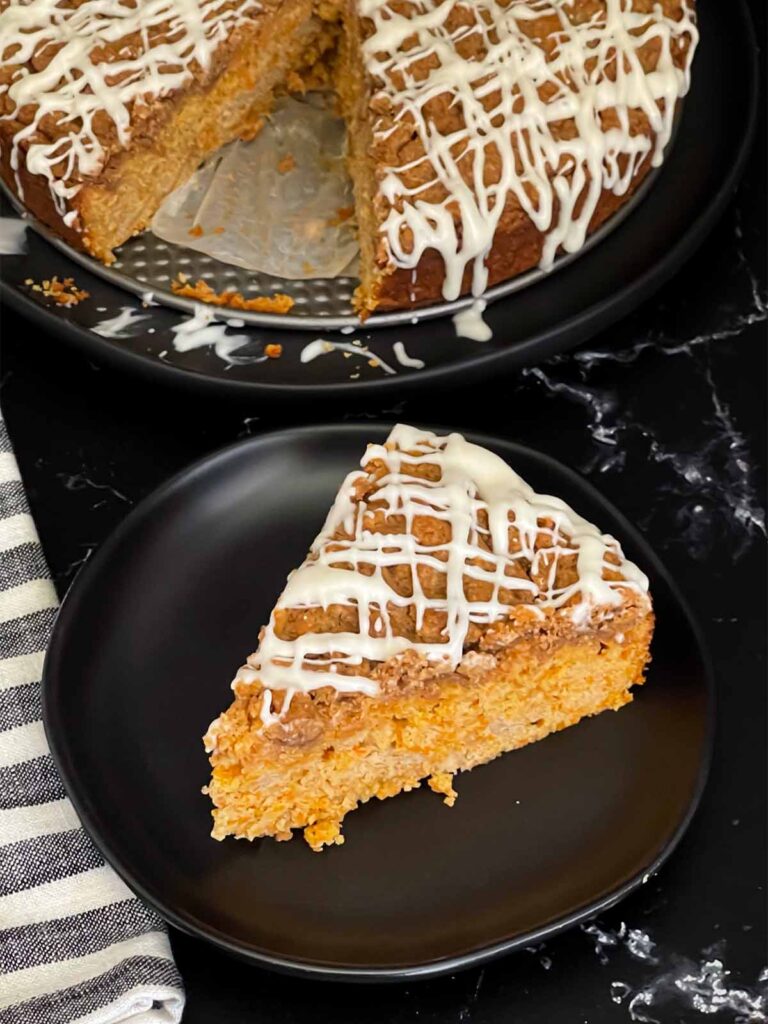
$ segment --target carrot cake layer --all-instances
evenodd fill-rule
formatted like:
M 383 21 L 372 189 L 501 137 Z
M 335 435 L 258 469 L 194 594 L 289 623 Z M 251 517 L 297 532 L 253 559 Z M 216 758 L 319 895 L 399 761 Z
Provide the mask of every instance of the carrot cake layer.
M 454 775 L 606 709 L 617 709 L 632 699 L 631 688 L 643 682 L 654 623 L 645 575 L 623 555 L 620 545 L 555 497 L 537 494 L 501 458 L 454 433 L 446 438 L 400 424 L 383 445 L 370 445 L 358 469 L 348 475 L 304 564 L 292 573 L 252 656 L 233 681 L 234 703 L 210 727 L 204 740 L 212 763 L 213 837 L 289 839 L 300 828 L 314 850 L 341 841 L 341 819 L 361 803 L 415 788 L 425 780 L 452 805 Z

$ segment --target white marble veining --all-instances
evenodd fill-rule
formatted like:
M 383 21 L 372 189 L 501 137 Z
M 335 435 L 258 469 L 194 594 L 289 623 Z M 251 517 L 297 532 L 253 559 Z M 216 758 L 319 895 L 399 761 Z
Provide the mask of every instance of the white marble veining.
M 665 478 L 651 499 L 645 526 L 673 501 L 677 506 L 676 537 L 696 557 L 704 558 L 727 524 L 733 534 L 735 555 L 744 552 L 754 538 L 767 536 L 765 513 L 748 441 L 719 385 L 713 365 L 726 341 L 738 341 L 750 327 L 768 322 L 768 293 L 747 253 L 741 218 L 737 207 L 732 211 L 729 298 L 721 301 L 714 326 L 686 334 L 679 331 L 680 313 L 660 318 L 665 327 L 651 332 L 634 331 L 630 344 L 588 348 L 557 356 L 520 374 L 528 382 L 534 382 L 548 398 L 563 398 L 585 411 L 584 427 L 593 445 L 579 468 L 589 474 L 631 471 L 628 462 L 630 445 L 665 470 Z M 689 394 L 695 396 L 697 409 L 710 405 L 704 422 L 692 422 L 688 433 L 674 432 L 674 441 L 665 436 L 656 405 L 651 400 L 653 379 L 649 369 L 656 354 L 672 361 L 668 368 L 664 363 L 655 371 L 674 375 L 685 384 L 680 399 L 684 407 Z M 696 327 L 701 314 L 693 307 L 684 316 Z
M 594 944 L 596 954 L 602 966 L 627 965 L 624 952 L 645 967 L 646 973 L 639 984 L 633 985 L 621 978 L 609 981 L 609 994 L 612 1002 L 625 1008 L 628 1020 L 642 1024 L 659 1024 L 672 1019 L 689 1022 L 713 1016 L 742 1024 L 766 1024 L 768 1020 L 768 968 L 762 969 L 754 984 L 733 983 L 731 970 L 726 966 L 727 942 L 723 940 L 702 950 L 696 958 L 661 949 L 647 931 L 628 927 L 624 921 L 615 929 L 592 922 L 581 929 Z
M 58 473 L 57 476 L 61 481 L 66 490 L 73 491 L 77 491 L 86 489 L 100 491 L 105 491 L 113 497 L 131 506 L 132 501 L 122 492 L 110 484 L 98 482 L 92 479 L 84 472 L 76 472 L 74 473 Z M 99 506 L 91 506 L 95 508 Z

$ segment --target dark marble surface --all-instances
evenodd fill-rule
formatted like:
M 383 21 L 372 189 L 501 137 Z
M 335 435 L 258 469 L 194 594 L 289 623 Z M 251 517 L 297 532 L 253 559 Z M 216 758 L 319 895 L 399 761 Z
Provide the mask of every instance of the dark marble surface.
M 320 408 L 213 402 L 158 389 L 94 366 L 77 353 L 35 332 L 6 310 L 2 316 L 1 401 L 51 568 L 62 594 L 87 558 L 131 507 L 167 476 L 220 445 L 282 425 L 318 420 L 398 418 L 501 434 L 547 452 L 584 473 L 636 522 L 665 559 L 705 628 L 717 676 L 719 713 L 713 771 L 700 809 L 678 850 L 656 877 L 602 920 L 534 949 L 446 979 L 401 986 L 342 986 L 290 980 L 237 962 L 175 932 L 172 942 L 189 991 L 185 1024 L 239 1024 L 268 1021 L 291 1024 L 320 1019 L 352 1024 L 411 1021 L 491 1024 L 612 1024 L 626 1021 L 695 1022 L 718 1009 L 717 1020 L 755 1022 L 768 1020 L 766 929 L 765 617 L 766 611 L 765 439 L 766 327 L 765 137 L 763 132 L 737 195 L 723 220 L 683 272 L 637 313 L 576 352 L 472 388 L 440 391 L 378 409 L 359 402 Z

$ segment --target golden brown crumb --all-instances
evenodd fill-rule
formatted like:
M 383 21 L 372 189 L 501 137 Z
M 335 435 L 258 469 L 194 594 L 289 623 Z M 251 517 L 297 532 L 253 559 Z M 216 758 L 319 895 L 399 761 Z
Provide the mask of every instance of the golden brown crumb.
M 202 226 L 197 224 L 190 229 L 189 229 L 188 233 L 191 237 L 198 238 L 203 236 L 204 232 Z
M 58 304 L 69 307 L 77 304 L 90 296 L 88 292 L 77 287 L 73 278 L 69 277 L 59 280 L 57 276 L 45 280 L 38 284 L 31 279 L 26 279 L 25 284 L 29 285 L 33 291 L 42 293 L 46 297 L 51 299 Z
M 291 172 L 296 166 L 296 161 L 292 154 L 288 153 L 283 156 L 278 163 L 277 166 L 278 173 L 282 175 Z
M 453 786 L 453 773 L 447 772 L 438 772 L 432 774 L 428 780 L 428 786 L 434 792 L 445 796 L 444 802 L 447 806 L 452 807 L 456 800 L 458 795 Z
M 280 293 L 270 296 L 258 296 L 246 299 L 239 291 L 229 290 L 218 293 L 202 279 L 192 285 L 186 275 L 179 274 L 177 280 L 173 281 L 171 286 L 174 294 L 204 302 L 216 306 L 266 313 L 282 314 L 288 312 L 294 306 L 294 301 L 290 296 Z
M 340 822 L 336 821 L 320 821 L 305 828 L 304 833 L 305 839 L 314 852 L 320 852 L 325 845 L 340 845 L 344 843 Z
M 334 216 L 327 221 L 328 226 L 333 227 L 338 225 L 350 219 L 354 214 L 355 210 L 353 206 L 349 206 L 337 208 Z
M 277 343 L 266 344 L 264 351 L 266 356 L 271 359 L 277 359 L 281 357 L 283 350 L 282 344 Z
M 225 231 L 225 227 L 219 225 L 219 226 L 214 227 L 213 232 L 213 234 L 218 235 L 223 234 Z

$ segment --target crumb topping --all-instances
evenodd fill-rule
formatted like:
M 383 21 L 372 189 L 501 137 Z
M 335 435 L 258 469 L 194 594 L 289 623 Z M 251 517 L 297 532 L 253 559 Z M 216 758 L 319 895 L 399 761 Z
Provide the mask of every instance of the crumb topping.
M 582 518 L 560 498 L 535 493 L 501 458 L 455 434 L 445 437 L 399 425 L 384 445 L 370 445 L 359 469 L 348 476 L 305 563 L 292 574 L 261 637 L 260 646 L 234 683 L 263 688 L 262 720 L 266 726 L 287 715 L 293 696 L 328 689 L 339 694 L 377 694 L 387 686 L 387 670 L 395 665 L 398 678 L 403 676 L 403 658 L 411 659 L 408 675 L 422 678 L 468 669 L 464 658 L 492 656 L 512 640 L 536 637 L 540 646 L 629 622 L 650 611 L 646 576 L 624 556 L 619 543 Z M 282 692 L 276 709 L 272 704 L 275 691 Z
M 244 297 L 240 291 L 228 290 L 218 293 L 208 283 L 201 279 L 194 283 L 181 274 L 171 283 L 173 294 L 194 299 L 215 306 L 265 313 L 283 314 L 289 312 L 295 301 L 287 294 L 279 293 L 269 296 Z

